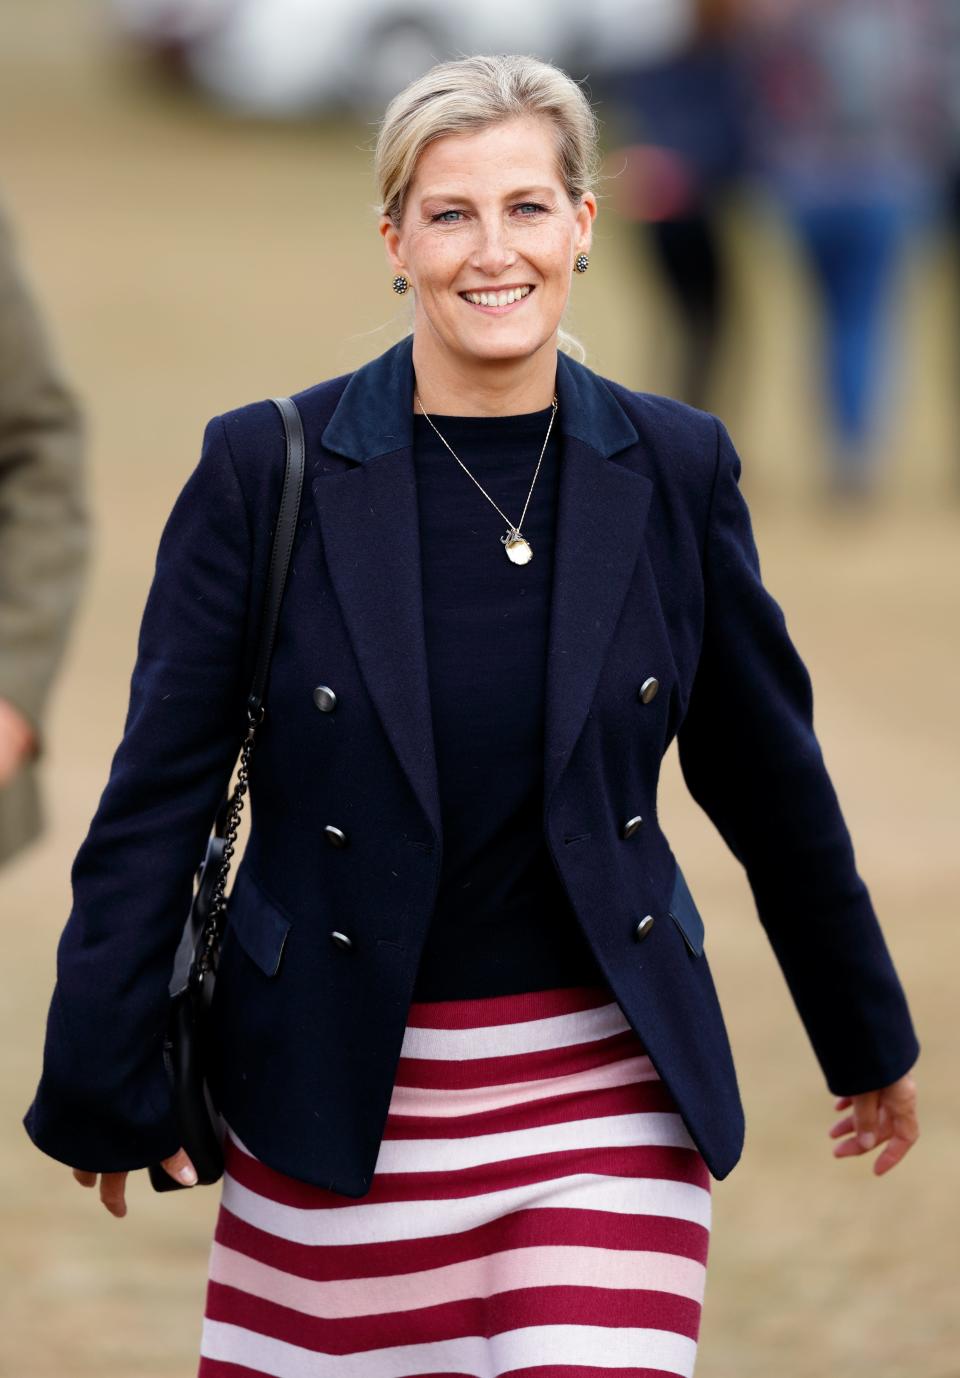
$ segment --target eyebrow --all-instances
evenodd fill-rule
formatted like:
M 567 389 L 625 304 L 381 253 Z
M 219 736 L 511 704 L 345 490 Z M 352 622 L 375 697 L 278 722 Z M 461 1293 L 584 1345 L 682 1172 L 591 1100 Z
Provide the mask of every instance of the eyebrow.
M 554 189 L 546 186 L 526 186 L 506 193 L 504 199 L 509 200 L 525 198 L 533 196 L 550 196 L 555 194 Z M 421 203 L 432 200 L 470 202 L 470 197 L 460 193 L 443 191 L 427 191 L 420 197 Z

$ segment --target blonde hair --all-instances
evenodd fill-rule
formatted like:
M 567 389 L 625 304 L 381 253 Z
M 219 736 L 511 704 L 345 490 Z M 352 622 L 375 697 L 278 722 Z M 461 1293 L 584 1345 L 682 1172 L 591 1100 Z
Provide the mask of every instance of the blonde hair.
M 525 54 L 474 55 L 439 63 L 401 90 L 388 104 L 379 127 L 374 153 L 374 171 L 380 199 L 378 214 L 388 216 L 398 228 L 402 220 L 406 198 L 420 155 L 430 143 L 445 136 L 473 131 L 510 118 L 527 115 L 543 116 L 552 122 L 555 133 L 558 171 L 571 204 L 578 205 L 585 191 L 594 192 L 600 174 L 599 121 L 582 87 L 563 70 L 546 61 Z M 584 346 L 564 330 L 557 331 L 562 347 L 573 347 L 585 358 Z

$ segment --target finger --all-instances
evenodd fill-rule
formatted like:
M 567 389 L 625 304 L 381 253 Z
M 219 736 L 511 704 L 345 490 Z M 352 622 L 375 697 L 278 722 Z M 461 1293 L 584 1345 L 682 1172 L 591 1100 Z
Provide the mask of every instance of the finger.
M 912 1101 L 907 1109 L 901 1113 L 889 1115 L 892 1125 L 890 1141 L 874 1165 L 874 1172 L 879 1175 L 887 1171 L 900 1162 L 919 1137 L 919 1128 L 915 1108 Z
M 900 1162 L 916 1141 L 918 1134 L 911 1137 L 892 1136 L 889 1142 L 874 1164 L 873 1170 L 876 1175 L 881 1175 L 888 1171 Z
M 101 1174 L 100 1193 L 101 1200 L 110 1213 L 118 1217 L 123 1217 L 127 1212 L 125 1200 L 126 1171 L 105 1173 Z
M 875 1143 L 868 1149 L 863 1145 L 853 1126 L 846 1130 L 850 1137 L 844 1141 L 851 1144 L 851 1151 L 855 1148 L 861 1154 L 871 1152 L 889 1139 L 893 1132 L 889 1122 L 881 1121 L 874 1133 Z
M 832 1155 L 838 1158 L 850 1156 L 861 1156 L 869 1151 L 863 1147 L 856 1135 L 852 1135 L 835 1144 Z
M 84 1187 L 91 1188 L 96 1185 L 97 1173 L 77 1169 L 73 1169 L 73 1175 L 78 1182 Z
M 166 1159 L 162 1160 L 162 1166 L 171 1176 L 185 1185 L 191 1186 L 197 1183 L 197 1175 L 194 1167 L 185 1149 L 180 1148 L 177 1153 Z
M 854 1131 L 854 1122 L 852 1116 L 848 1116 L 834 1124 L 828 1132 L 831 1137 L 838 1137 L 841 1135 L 850 1133 Z
M 855 1130 L 855 1126 L 849 1122 L 844 1122 L 849 1136 L 838 1143 L 834 1150 L 834 1156 L 840 1157 L 853 1155 L 860 1156 L 871 1151 L 879 1144 L 890 1138 L 892 1132 L 889 1122 L 881 1119 L 875 1132 L 876 1143 L 869 1149 L 864 1146 Z
M 874 1175 L 882 1175 L 898 1164 L 904 1157 L 910 1146 L 907 1142 L 899 1139 L 893 1138 L 876 1160 L 873 1167 Z
M 853 1098 L 853 1114 L 858 1140 L 864 1150 L 868 1150 L 876 1146 L 880 1097 L 877 1091 L 861 1093 Z
M 853 1100 L 848 1096 L 837 1097 L 834 1103 L 834 1108 L 837 1110 L 841 1110 L 851 1105 Z

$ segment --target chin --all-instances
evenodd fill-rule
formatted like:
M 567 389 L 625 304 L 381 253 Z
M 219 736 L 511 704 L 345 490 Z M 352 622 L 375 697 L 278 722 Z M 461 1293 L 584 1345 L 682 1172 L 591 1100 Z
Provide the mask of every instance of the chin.
M 493 338 L 492 334 L 487 340 L 473 336 L 459 340 L 460 351 L 479 360 L 494 360 L 530 357 L 550 339 L 550 335 L 539 332 L 532 334 L 528 332 L 500 339 Z

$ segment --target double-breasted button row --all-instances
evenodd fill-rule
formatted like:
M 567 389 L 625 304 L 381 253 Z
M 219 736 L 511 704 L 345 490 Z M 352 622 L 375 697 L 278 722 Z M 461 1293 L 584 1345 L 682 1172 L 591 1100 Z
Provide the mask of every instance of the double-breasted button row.
M 315 687 L 312 695 L 314 703 L 318 710 L 328 713 L 335 709 L 337 702 L 337 695 L 329 685 L 322 684 Z M 324 828 L 324 836 L 330 845 L 339 849 L 348 846 L 348 838 L 344 830 L 332 824 L 327 824 Z M 349 935 L 340 930 L 331 930 L 330 937 L 334 944 L 342 950 L 350 950 L 354 944 Z
M 638 697 L 643 704 L 649 704 L 655 697 L 659 688 L 659 680 L 653 676 L 647 676 L 638 688 Z M 634 938 L 638 941 L 642 941 L 647 938 L 655 923 L 655 917 L 651 914 L 645 914 L 637 923 L 634 930 Z M 622 831 L 622 837 L 627 838 L 632 836 L 640 826 L 642 822 L 641 816 L 637 815 L 627 821 L 624 825 Z

